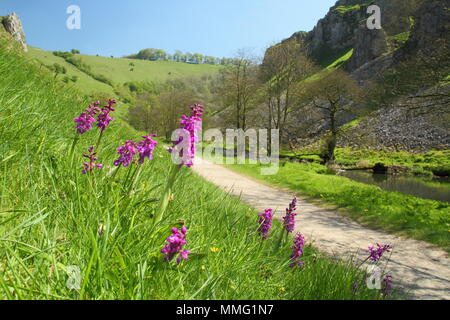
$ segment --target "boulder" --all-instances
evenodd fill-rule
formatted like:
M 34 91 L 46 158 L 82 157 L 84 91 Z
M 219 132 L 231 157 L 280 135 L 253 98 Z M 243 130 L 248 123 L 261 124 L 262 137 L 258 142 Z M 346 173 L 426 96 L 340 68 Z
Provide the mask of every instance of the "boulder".
M 20 18 L 15 13 L 11 13 L 13 14 L 1 18 L 1 21 L 5 29 L 13 38 L 15 40 L 19 43 L 25 52 L 29 51 L 28 50 L 22 24 Z

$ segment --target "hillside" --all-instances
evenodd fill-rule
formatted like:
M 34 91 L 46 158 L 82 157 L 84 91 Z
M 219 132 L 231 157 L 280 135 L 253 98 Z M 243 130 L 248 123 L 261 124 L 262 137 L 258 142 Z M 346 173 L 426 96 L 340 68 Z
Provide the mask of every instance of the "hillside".
M 74 85 L 84 93 L 88 94 L 95 93 L 106 93 L 112 95 L 114 94 L 114 90 L 110 85 L 106 84 L 94 79 L 71 64 L 67 62 L 62 58 L 54 55 L 50 52 L 37 48 L 30 46 L 27 47 L 29 48 L 28 55 L 32 58 L 37 59 L 38 62 L 43 64 L 47 66 L 52 66 L 55 62 L 65 67 L 67 71 L 66 75 L 58 76 L 61 78 L 65 76 L 71 77 L 75 76 L 78 77 L 78 81 Z
M 113 58 L 109 58 L 84 55 L 80 55 L 81 59 L 86 63 L 91 66 L 93 72 L 101 74 L 116 83 L 124 83 L 130 81 L 140 81 L 161 82 L 170 79 L 189 77 L 200 77 L 206 74 L 216 74 L 221 68 L 221 66 L 202 64 L 189 64 L 181 62 L 161 61 L 148 61 L 131 59 Z
M 206 74 L 216 74 L 222 68 L 220 66 L 201 64 L 203 65 L 189 64 L 180 62 L 162 61 L 148 61 L 117 58 L 111 58 L 78 54 L 74 56 L 88 66 L 92 74 L 99 75 L 116 85 L 134 81 L 161 82 L 170 79 L 174 79 L 192 77 L 200 77 Z M 84 93 L 102 92 L 111 94 L 115 91 L 109 84 L 96 80 L 91 76 L 80 70 L 60 57 L 55 56 L 52 52 L 29 46 L 28 56 L 36 59 L 41 63 L 48 66 L 58 63 L 67 69 L 67 77 L 77 76 L 79 78 L 76 84 Z
M 324 69 L 307 80 L 312 81 L 318 80 L 327 70 L 341 68 L 349 73 L 363 88 L 366 94 L 363 101 L 351 102 L 351 112 L 340 121 L 342 125 L 359 118 L 358 125 L 352 128 L 347 138 L 352 137 L 346 145 L 354 147 L 422 152 L 437 149 L 446 149 L 450 147 L 450 132 L 447 127 L 450 117 L 450 106 L 448 74 L 450 74 L 450 55 L 448 48 L 450 41 L 450 13 L 447 2 L 432 0 L 380 0 L 376 1 L 358 0 L 339 0 L 310 32 L 299 31 L 281 43 L 293 40 L 306 44 L 308 56 Z M 313 113 L 310 107 L 308 112 L 304 112 L 294 115 L 291 120 L 290 136 L 299 136 L 304 132 L 303 128 L 314 122 L 313 126 L 309 128 L 309 135 L 297 140 L 299 146 L 304 146 L 318 140 L 329 128 L 329 123 L 320 120 L 313 121 L 310 117 Z M 366 27 L 367 7 L 372 4 L 377 4 L 382 10 L 381 30 L 371 30 Z M 364 121 L 360 118 L 363 113 Z
M 428 1 L 420 0 L 381 0 L 377 1 L 361 0 L 338 0 L 323 19 L 319 20 L 314 29 L 309 32 L 297 32 L 287 39 L 303 40 L 307 43 L 310 56 L 320 65 L 324 67 L 344 54 L 353 49 L 353 54 L 345 65 L 346 71 L 353 72 L 367 63 L 398 50 L 407 42 L 417 26 L 416 21 L 419 15 L 426 15 L 423 9 Z M 371 30 L 367 28 L 366 21 L 369 16 L 366 11 L 370 4 L 377 4 L 381 9 L 382 30 Z M 431 20 L 426 22 L 430 26 L 443 25 L 443 21 L 436 22 Z

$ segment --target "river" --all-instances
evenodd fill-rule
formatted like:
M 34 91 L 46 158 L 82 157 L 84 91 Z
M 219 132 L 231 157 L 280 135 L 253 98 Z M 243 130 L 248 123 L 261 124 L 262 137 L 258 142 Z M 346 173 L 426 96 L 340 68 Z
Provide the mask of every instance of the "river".
M 435 200 L 450 203 L 450 183 L 446 180 L 427 180 L 423 178 L 388 175 L 384 174 L 374 174 L 370 172 L 360 171 L 346 171 L 342 172 L 339 172 L 338 175 L 347 177 L 353 180 L 364 183 L 379 186 L 381 189 L 389 191 L 396 191 L 422 198 Z

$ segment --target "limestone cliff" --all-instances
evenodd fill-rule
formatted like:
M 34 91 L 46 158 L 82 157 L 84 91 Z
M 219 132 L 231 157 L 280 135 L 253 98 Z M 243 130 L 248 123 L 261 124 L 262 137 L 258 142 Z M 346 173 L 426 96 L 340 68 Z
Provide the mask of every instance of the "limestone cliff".
M 11 15 L 0 17 L 0 21 L 4 28 L 13 38 L 15 40 L 18 42 L 25 52 L 28 51 L 25 35 L 21 21 L 17 14 L 13 13 Z
M 340 126 L 358 117 L 358 110 L 376 108 L 361 123 L 348 132 L 349 136 L 341 139 L 340 145 L 358 146 L 367 145 L 373 148 L 414 151 L 449 148 L 450 144 L 450 133 L 448 125 L 450 117 L 449 87 L 436 86 L 450 71 L 450 19 L 449 0 L 339 0 L 310 32 L 297 32 L 285 41 L 292 39 L 305 41 L 310 56 L 324 68 L 353 49 L 352 57 L 340 65 L 362 84 L 366 82 L 384 84 L 387 76 L 395 74 L 395 81 L 404 79 L 419 79 L 415 82 L 407 80 L 409 92 L 398 91 L 393 85 L 393 100 L 379 102 L 375 107 L 361 102 L 352 105 L 352 112 L 341 119 Z M 303 146 L 313 143 L 329 128 L 329 123 L 313 108 L 309 107 L 300 113 L 292 115 L 287 126 L 288 135 L 299 138 L 296 144 Z M 381 30 L 370 30 L 366 25 L 368 16 L 367 7 L 372 4 L 377 4 L 381 9 Z M 386 81 L 388 90 L 392 83 Z M 417 97 L 409 100 L 409 95 Z M 379 96 L 385 97 L 385 92 Z
M 445 24 L 444 12 L 449 13 L 442 8 L 448 8 L 448 1 L 434 0 L 339 0 L 329 11 L 325 17 L 319 21 L 311 32 L 297 32 L 287 39 L 304 40 L 308 46 L 310 56 L 320 64 L 325 66 L 353 48 L 353 55 L 344 65 L 345 69 L 353 74 L 358 78 L 366 79 L 375 76 L 375 71 L 384 71 L 400 59 L 400 55 L 393 56 L 395 52 L 401 49 L 406 45 L 412 45 L 410 38 L 416 39 L 416 46 L 424 46 L 433 30 L 442 29 Z M 381 9 L 381 30 L 371 30 L 367 28 L 366 23 L 368 17 L 367 8 L 373 4 L 378 5 Z

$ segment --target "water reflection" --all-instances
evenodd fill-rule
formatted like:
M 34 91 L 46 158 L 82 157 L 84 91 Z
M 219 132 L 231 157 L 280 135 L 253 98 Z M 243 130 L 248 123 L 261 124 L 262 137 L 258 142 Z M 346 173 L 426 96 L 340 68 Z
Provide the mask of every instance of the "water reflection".
M 450 183 L 444 182 L 426 181 L 420 178 L 395 176 L 383 174 L 373 174 L 369 172 L 355 171 L 343 171 L 338 174 L 344 176 L 356 181 L 368 184 L 379 186 L 381 189 L 389 191 L 396 191 L 422 198 L 430 199 L 450 203 Z

